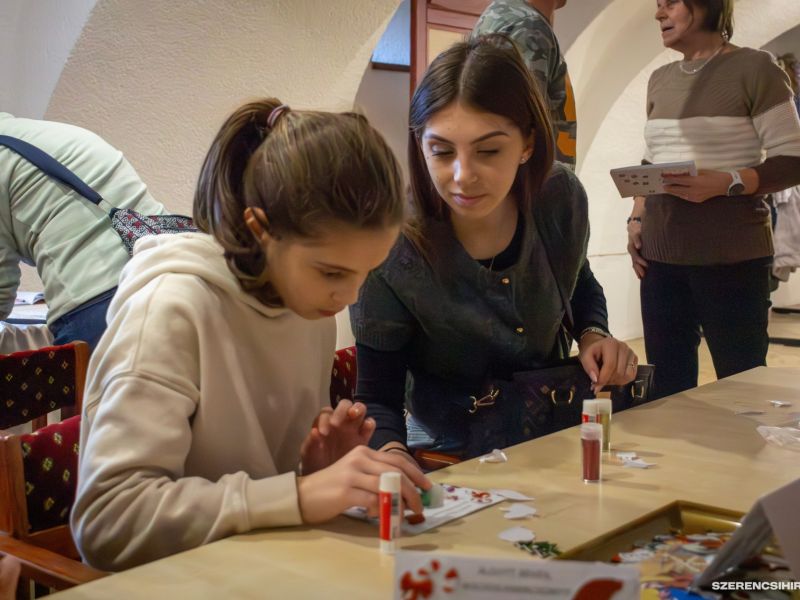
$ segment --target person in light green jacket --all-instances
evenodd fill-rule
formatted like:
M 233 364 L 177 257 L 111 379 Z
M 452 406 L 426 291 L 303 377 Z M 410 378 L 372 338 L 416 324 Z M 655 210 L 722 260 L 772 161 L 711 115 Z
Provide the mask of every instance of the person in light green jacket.
M 93 348 L 106 326 L 105 315 L 122 270 L 129 256 L 119 236 L 112 228 L 108 214 L 110 208 L 130 208 L 144 214 L 164 214 L 167 209 L 150 195 L 145 184 L 123 154 L 96 134 L 83 128 L 62 123 L 15 117 L 7 113 L 0 113 L 0 134 L 20 139 L 41 149 L 66 166 L 104 198 L 100 205 L 93 204 L 65 185 L 53 179 L 11 149 L 0 145 L 0 319 L 6 319 L 12 310 L 20 278 L 19 262 L 35 266 L 44 285 L 45 298 L 48 304 L 48 325 L 53 334 L 55 345 L 83 339 Z

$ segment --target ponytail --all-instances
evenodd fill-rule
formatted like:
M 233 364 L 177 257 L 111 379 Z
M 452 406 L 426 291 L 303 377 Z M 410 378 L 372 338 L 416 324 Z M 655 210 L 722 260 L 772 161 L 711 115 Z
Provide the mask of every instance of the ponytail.
M 337 221 L 358 228 L 378 227 L 402 224 L 405 214 L 401 171 L 387 144 L 363 116 L 352 113 L 340 114 L 291 110 L 274 97 L 248 103 L 236 110 L 223 124 L 212 143 L 201 170 L 194 199 L 194 220 L 200 230 L 213 236 L 223 247 L 228 265 L 243 287 L 268 305 L 280 305 L 280 300 L 268 280 L 266 257 L 260 244 L 245 224 L 244 211 L 248 207 L 261 209 L 268 218 L 267 231 L 274 237 L 314 237 L 327 225 Z

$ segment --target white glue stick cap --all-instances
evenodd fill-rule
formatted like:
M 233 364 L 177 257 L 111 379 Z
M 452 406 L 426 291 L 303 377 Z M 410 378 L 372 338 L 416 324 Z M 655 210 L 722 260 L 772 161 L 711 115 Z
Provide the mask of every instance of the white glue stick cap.
M 385 472 L 381 474 L 379 484 L 379 490 L 385 492 L 396 493 L 400 493 L 401 489 L 401 474 L 398 472 Z

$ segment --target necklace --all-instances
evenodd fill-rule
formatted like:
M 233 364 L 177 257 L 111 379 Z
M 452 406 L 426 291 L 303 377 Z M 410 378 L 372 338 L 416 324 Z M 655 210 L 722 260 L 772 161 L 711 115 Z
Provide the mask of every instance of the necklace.
M 697 73 L 703 69 L 708 63 L 720 53 L 727 43 L 723 41 L 722 45 L 710 56 L 701 64 L 697 67 L 693 69 L 689 69 L 684 66 L 685 60 L 679 63 L 679 67 L 682 73 L 689 75 L 693 75 Z

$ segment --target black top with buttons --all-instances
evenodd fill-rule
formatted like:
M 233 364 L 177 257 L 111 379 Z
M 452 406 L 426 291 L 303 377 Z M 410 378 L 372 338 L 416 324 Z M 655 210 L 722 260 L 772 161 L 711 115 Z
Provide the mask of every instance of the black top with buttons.
M 351 307 L 351 319 L 357 343 L 358 378 L 356 398 L 367 404 L 368 414 L 377 420 L 377 429 L 369 445 L 376 448 L 392 440 L 407 442 L 403 409 L 406 403 L 417 421 L 435 437 L 457 426 L 469 396 L 479 393 L 488 379 L 509 379 L 514 372 L 539 368 L 566 357 L 570 345 L 561 322 L 566 323 L 573 338 L 590 325 L 608 331 L 605 297 L 585 258 L 589 233 L 586 194 L 574 174 L 557 163 L 528 214 L 521 214 L 513 240 L 505 250 L 496 256 L 494 262 L 473 260 L 456 238 L 448 221 L 428 223 L 425 234 L 430 246 L 427 259 L 403 236 L 383 264 L 370 275 L 362 289 L 358 303 Z M 570 299 L 566 308 L 561 295 Z M 572 316 L 565 319 L 565 307 Z

